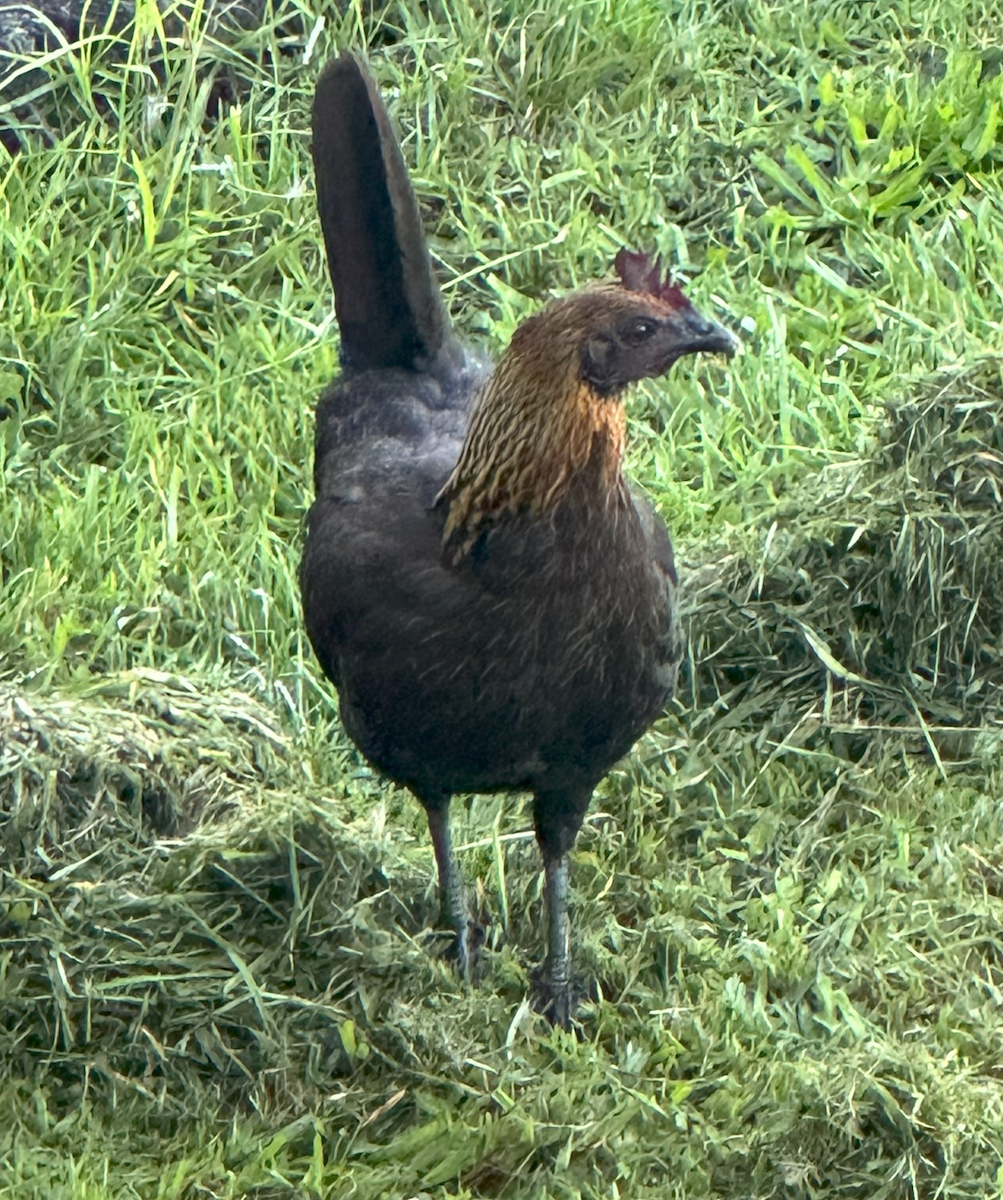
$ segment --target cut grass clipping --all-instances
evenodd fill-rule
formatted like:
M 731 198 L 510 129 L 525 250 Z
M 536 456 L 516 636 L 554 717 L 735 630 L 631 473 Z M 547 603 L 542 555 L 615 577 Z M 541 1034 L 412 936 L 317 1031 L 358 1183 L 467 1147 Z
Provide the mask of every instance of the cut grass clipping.
M 177 40 L 144 8 L 134 29 L 55 49 L 0 100 L 7 149 L 0 173 L 0 650 L 0 1198 L 379 1197 L 982 1197 L 1003 1195 L 1003 858 L 1001 741 L 1003 399 L 998 33 L 1003 15 L 994 5 L 702 5 L 625 2 L 292 8 L 230 41 L 197 20 Z M 366 45 L 404 137 L 448 299 L 465 334 L 496 348 L 545 297 L 603 273 L 621 242 L 655 247 L 688 274 L 695 301 L 746 332 L 745 354 L 729 365 L 699 361 L 631 401 L 631 468 L 677 530 L 690 636 L 689 666 L 675 705 L 600 788 L 573 857 L 575 962 L 594 987 L 578 1039 L 550 1029 L 526 1002 L 541 943 L 541 884 L 528 810 L 522 800 L 474 797 L 455 831 L 485 934 L 479 976 L 467 987 L 436 954 L 434 863 L 419 806 L 372 774 L 347 742 L 302 638 L 294 577 L 309 480 L 312 402 L 336 369 L 336 336 L 311 192 L 305 117 L 318 64 L 342 45 Z

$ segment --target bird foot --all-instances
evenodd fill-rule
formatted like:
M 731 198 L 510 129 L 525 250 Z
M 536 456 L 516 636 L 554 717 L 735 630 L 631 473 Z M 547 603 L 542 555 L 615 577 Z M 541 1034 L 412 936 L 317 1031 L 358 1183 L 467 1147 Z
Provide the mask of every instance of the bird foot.
M 575 1030 L 580 1031 L 582 1026 L 575 1016 L 580 1002 L 586 994 L 585 990 L 571 981 L 560 983 L 549 978 L 544 968 L 534 972 L 533 983 L 533 993 L 534 1009 L 549 1020 L 551 1024 L 567 1031 Z
M 478 951 L 484 940 L 484 930 L 472 920 L 468 920 L 459 928 L 453 927 L 452 922 L 444 921 L 437 932 L 441 935 L 448 934 L 449 941 L 442 953 L 442 957 L 453 964 L 461 978 L 469 983 L 478 962 Z

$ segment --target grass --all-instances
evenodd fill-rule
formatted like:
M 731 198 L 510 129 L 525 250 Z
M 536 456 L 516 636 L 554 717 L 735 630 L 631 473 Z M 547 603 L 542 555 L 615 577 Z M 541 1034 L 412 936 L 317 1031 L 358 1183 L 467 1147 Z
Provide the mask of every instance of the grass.
M 561 1197 L 986 1197 L 1003 1195 L 1003 840 L 1000 773 L 1003 226 L 999 4 L 613 0 L 320 7 L 302 3 L 231 39 L 196 22 L 184 39 L 167 36 L 147 6 L 119 39 L 97 33 L 52 53 L 28 95 L 0 84 L 6 151 L 0 153 L 0 846 L 0 1198 Z M 605 273 L 620 244 L 657 248 L 687 276 L 695 301 L 745 335 L 738 360 L 688 362 L 633 397 L 630 468 L 671 522 L 686 571 L 691 660 L 678 701 L 600 788 L 573 858 L 576 964 L 597 986 L 578 1040 L 546 1027 L 525 1003 L 540 938 L 541 889 L 526 803 L 474 797 L 456 830 L 487 932 L 481 978 L 466 988 L 435 955 L 433 859 L 418 805 L 374 777 L 347 741 L 302 634 L 294 574 L 309 487 L 313 401 L 337 370 L 337 336 L 312 197 L 306 114 L 318 65 L 342 46 L 366 47 L 401 130 L 445 292 L 463 334 L 495 351 L 545 297 Z

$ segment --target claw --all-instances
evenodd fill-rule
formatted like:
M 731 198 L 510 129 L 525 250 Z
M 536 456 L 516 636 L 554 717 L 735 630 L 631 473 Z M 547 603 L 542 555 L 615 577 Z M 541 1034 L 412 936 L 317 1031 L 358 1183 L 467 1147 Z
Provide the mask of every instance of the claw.
M 460 924 L 454 922 L 453 916 L 444 903 L 440 921 L 441 928 L 450 930 L 452 936 L 445 956 L 454 962 L 458 972 L 465 982 L 470 982 L 476 947 L 474 922 L 465 916 Z

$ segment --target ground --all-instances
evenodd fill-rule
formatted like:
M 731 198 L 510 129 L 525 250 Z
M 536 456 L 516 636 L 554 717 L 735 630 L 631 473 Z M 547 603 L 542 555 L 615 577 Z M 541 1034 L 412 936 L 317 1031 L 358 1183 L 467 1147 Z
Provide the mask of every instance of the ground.
M 331 5 L 302 0 L 234 43 L 165 31 L 150 5 L 125 32 L 54 50 L 32 95 L 0 94 L 0 779 L 0 1197 L 32 1198 L 649 1197 L 986 1197 L 1003 1195 L 1003 518 L 1003 238 L 1000 4 L 559 0 Z M 620 245 L 659 250 L 682 274 L 696 303 L 743 336 L 738 359 L 686 361 L 630 401 L 630 469 L 676 531 L 691 648 L 679 697 L 600 789 L 572 859 L 575 954 L 587 996 L 575 1036 L 548 1028 L 527 1002 L 542 943 L 540 874 L 525 800 L 475 798 L 457 813 L 460 852 L 486 934 L 478 977 L 465 986 L 436 952 L 433 856 L 419 807 L 368 769 L 339 729 L 335 699 L 304 642 L 295 579 L 310 479 L 313 402 L 337 369 L 337 334 L 313 201 L 306 121 L 313 81 L 326 58 L 344 46 L 365 47 L 402 135 L 446 298 L 463 335 L 494 352 L 545 298 L 604 275 Z

